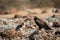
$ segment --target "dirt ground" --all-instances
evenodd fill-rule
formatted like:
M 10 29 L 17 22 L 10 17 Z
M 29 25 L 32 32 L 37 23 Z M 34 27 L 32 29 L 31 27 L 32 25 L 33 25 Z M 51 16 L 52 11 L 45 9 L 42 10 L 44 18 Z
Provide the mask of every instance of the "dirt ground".
M 42 9 L 36 8 L 34 9 L 27 9 L 23 11 L 20 10 L 16 12 L 12 12 L 11 14 L 1 15 L 0 14 L 0 18 L 13 18 L 15 16 L 13 15 L 25 16 L 37 16 L 41 18 L 45 18 L 49 17 L 53 15 L 60 15 L 60 11 L 59 13 L 53 13 L 52 10 L 54 8 L 48 8 Z M 42 14 L 42 10 L 46 10 L 46 13 Z M 32 11 L 30 12 L 30 14 L 28 10 Z

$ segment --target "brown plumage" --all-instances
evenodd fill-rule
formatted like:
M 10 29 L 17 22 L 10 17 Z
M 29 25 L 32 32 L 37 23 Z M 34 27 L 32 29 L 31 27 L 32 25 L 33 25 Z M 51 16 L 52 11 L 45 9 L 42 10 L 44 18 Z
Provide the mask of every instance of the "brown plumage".
M 38 25 L 39 29 L 45 28 L 43 29 L 47 30 L 51 30 L 51 28 L 46 24 L 47 23 L 37 17 L 35 15 L 34 20 L 37 25 Z

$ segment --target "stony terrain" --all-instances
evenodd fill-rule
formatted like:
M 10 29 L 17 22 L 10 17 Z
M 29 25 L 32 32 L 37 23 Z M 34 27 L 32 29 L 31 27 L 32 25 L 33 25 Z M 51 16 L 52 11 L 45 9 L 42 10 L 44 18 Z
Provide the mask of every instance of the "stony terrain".
M 48 9 L 49 8 L 45 9 L 40 9 L 36 8 L 38 9 L 31 9 L 30 11 L 30 9 L 22 11 L 14 12 L 14 14 L 0 15 L 0 40 L 60 40 L 60 21 L 59 23 L 60 19 L 60 11 L 56 12 L 54 12 L 56 11 L 52 12 L 53 9 L 52 8 Z M 43 27 L 47 27 L 44 25 L 48 25 L 49 28 L 50 26 L 51 30 L 48 30 L 44 28 L 40 29 L 40 28 L 35 22 L 34 18 L 35 16 L 39 19 L 40 19 L 38 22 L 42 23 L 40 24 L 45 26 Z M 56 22 L 57 22 L 57 24 L 53 23 Z M 46 24 L 44 24 L 45 21 Z M 57 26 L 57 27 L 54 26 L 58 25 Z M 42 27 L 44 26 L 40 26 Z M 13 13 L 13 12 L 12 11 L 12 13 Z M 55 15 L 57 16 L 54 16 Z M 43 21 L 40 21 L 41 20 Z M 56 25 L 53 25 L 54 24 Z M 20 27 L 20 28 L 19 29 L 19 27 Z

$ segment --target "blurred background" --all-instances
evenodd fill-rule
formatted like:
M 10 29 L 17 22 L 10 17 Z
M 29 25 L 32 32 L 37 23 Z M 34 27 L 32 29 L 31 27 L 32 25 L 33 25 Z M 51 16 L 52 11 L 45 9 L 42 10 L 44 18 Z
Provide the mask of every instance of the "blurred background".
M 1 11 L 13 8 L 18 9 L 31 8 L 36 8 L 47 7 L 51 7 L 60 8 L 60 0 L 0 0 L 0 11 Z

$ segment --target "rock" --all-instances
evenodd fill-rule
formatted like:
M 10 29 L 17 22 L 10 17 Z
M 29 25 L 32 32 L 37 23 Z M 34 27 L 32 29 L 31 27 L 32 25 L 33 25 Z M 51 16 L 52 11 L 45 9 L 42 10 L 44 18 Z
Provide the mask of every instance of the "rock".
M 60 34 L 59 33 L 57 33 L 57 31 L 60 31 L 60 28 L 54 28 L 54 27 L 52 27 L 52 23 L 55 21 L 52 21 L 52 20 L 55 20 L 56 18 L 55 17 L 51 17 L 47 20 L 47 19 L 40 19 L 37 17 L 37 23 L 35 22 L 36 20 L 34 20 L 34 17 L 31 16 L 31 17 L 27 17 L 27 18 L 21 17 L 21 18 L 15 18 L 15 19 L 4 19 L 4 18 L 0 19 L 0 40 L 59 40 L 59 38 L 56 37 L 59 37 Z M 39 30 L 39 26 L 37 24 L 38 23 L 42 28 L 41 30 Z M 48 29 L 51 28 L 52 30 L 47 30 L 47 28 L 44 27 L 49 27 Z M 56 21 L 58 23 L 53 25 L 55 25 L 59 24 L 59 21 Z M 50 20 L 48 21 L 48 20 Z M 43 27 L 43 26 L 45 26 Z M 58 19 L 57 19 L 58 20 Z M 45 20 L 45 21 L 44 20 Z M 50 21 L 50 22 L 49 21 Z M 22 24 L 23 24 L 23 25 Z M 51 26 L 51 27 L 50 27 Z
M 14 18 L 19 18 L 19 15 L 15 15 Z
M 58 22 L 53 22 L 53 27 L 57 28 L 60 27 L 60 23 Z
M 56 8 L 51 11 L 54 13 L 58 13 L 58 8 L 57 10 Z
M 30 36 L 32 33 L 34 33 L 38 28 L 37 26 L 35 28 L 31 28 L 35 26 L 32 26 L 31 25 L 29 26 L 30 22 L 29 23 L 28 22 L 24 23 L 24 26 L 20 30 L 23 36 L 27 37 Z M 28 24 L 27 24 L 28 23 Z
M 15 30 L 19 30 L 24 24 L 23 22 L 22 24 L 18 25 Z
M 46 9 L 44 10 L 42 10 L 42 14 L 46 13 Z
M 60 37 L 60 31 L 56 31 L 55 34 L 56 36 Z

